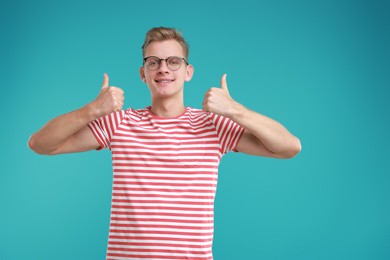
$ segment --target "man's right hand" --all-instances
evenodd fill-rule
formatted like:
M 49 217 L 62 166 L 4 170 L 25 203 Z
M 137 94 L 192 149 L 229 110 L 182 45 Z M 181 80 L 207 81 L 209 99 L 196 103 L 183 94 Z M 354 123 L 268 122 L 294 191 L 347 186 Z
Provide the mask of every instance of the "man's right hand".
M 85 106 L 69 113 L 61 115 L 51 120 L 37 132 L 32 135 L 28 142 L 29 147 L 34 151 L 40 154 L 46 154 L 51 155 L 65 153 L 79 152 L 96 149 L 100 146 L 98 141 L 88 127 L 88 123 L 98 118 L 109 114 L 122 108 L 124 100 L 124 93 L 122 89 L 113 86 L 109 86 L 109 79 L 107 74 L 104 74 L 104 78 L 101 90 L 96 99 Z
M 99 94 L 95 100 L 91 103 L 96 113 L 96 117 L 101 117 L 122 109 L 124 102 L 124 91 L 120 88 L 113 86 L 109 86 L 109 78 L 105 72 L 101 90 Z

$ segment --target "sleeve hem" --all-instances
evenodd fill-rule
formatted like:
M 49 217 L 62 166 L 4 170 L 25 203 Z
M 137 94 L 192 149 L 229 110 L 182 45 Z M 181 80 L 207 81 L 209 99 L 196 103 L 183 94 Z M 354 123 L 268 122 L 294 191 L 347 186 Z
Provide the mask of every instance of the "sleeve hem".
M 239 142 L 245 130 L 244 126 L 243 128 L 242 126 L 241 128 L 236 139 L 235 143 L 234 143 L 232 151 L 238 153 L 236 152 L 240 152 L 237 149 L 238 142 Z
M 90 123 L 87 125 L 90 130 L 94 136 L 95 138 L 98 142 L 100 146 L 100 148 L 99 146 L 96 150 L 98 151 L 104 149 L 105 147 L 103 143 L 97 135 L 97 134 L 94 130 L 92 126 L 90 124 Z

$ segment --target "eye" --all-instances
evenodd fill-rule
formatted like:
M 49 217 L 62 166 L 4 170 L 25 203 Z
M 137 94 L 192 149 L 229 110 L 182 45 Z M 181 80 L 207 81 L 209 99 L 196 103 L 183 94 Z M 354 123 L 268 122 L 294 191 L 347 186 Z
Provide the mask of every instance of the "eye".
M 156 58 L 150 57 L 152 58 L 148 58 L 146 62 L 147 66 L 154 66 L 158 64 L 159 64 L 159 60 Z
M 174 65 L 179 65 L 181 62 L 180 58 L 174 57 L 173 57 L 168 60 L 169 64 Z

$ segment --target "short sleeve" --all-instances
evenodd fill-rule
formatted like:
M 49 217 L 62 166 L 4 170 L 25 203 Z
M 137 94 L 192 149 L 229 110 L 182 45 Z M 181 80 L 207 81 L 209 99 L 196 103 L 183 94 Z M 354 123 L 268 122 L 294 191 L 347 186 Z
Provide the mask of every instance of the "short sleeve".
M 231 151 L 237 152 L 236 147 L 238 142 L 242 135 L 244 131 L 243 127 L 232 120 L 228 118 L 215 114 L 211 113 L 211 119 L 215 127 L 218 134 L 221 147 L 221 154 L 225 154 Z
M 125 110 L 120 110 L 122 111 L 117 111 L 110 114 L 97 119 L 89 123 L 88 126 L 92 132 L 98 142 L 99 142 L 100 146 L 98 149 L 99 150 L 107 148 L 111 149 L 111 141 L 118 127 L 121 123 L 122 122 L 125 115 Z

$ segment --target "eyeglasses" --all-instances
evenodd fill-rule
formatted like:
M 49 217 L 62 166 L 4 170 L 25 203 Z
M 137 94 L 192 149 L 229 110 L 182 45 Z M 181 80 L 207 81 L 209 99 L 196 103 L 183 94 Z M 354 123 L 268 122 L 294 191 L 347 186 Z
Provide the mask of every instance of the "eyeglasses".
M 183 61 L 188 65 L 187 59 L 175 56 L 172 56 L 165 59 L 161 59 L 155 56 L 150 56 L 143 59 L 143 64 L 147 69 L 152 71 L 156 70 L 160 67 L 161 61 L 165 61 L 167 65 L 167 66 L 170 70 L 174 71 L 178 70 L 181 66 Z

